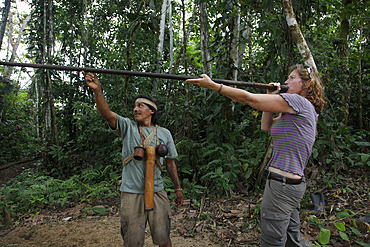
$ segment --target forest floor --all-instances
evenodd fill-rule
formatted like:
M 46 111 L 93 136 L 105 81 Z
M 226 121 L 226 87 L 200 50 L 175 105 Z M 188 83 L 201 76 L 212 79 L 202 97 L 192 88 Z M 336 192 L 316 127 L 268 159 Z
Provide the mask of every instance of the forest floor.
M 223 198 L 217 198 L 205 197 L 198 202 L 187 200 L 181 208 L 173 208 L 172 215 L 171 239 L 174 247 L 231 246 L 259 246 L 260 229 L 259 224 L 259 206 L 263 196 L 259 193 L 251 192 L 251 194 L 235 195 Z M 86 203 L 60 210 L 48 211 L 41 211 L 36 215 L 28 214 L 13 220 L 13 227 L 6 227 L 0 223 L 0 246 L 86 246 L 122 246 L 122 241 L 119 230 L 120 221 L 119 216 L 119 198 L 116 200 L 107 205 L 96 206 L 95 209 L 103 207 L 109 211 L 108 215 L 98 214 L 99 210 L 83 210 L 90 206 Z M 331 231 L 329 246 L 369 246 L 369 225 L 357 219 L 369 216 L 369 172 L 367 168 L 358 169 L 347 171 L 347 177 L 341 177 L 340 182 L 331 181 L 331 183 L 323 182 L 329 178 L 315 174 L 316 182 L 308 184 L 308 192 L 323 193 L 325 200 L 325 213 L 312 213 L 313 205 L 308 195 L 306 204 L 301 208 L 301 229 L 306 239 L 316 246 L 321 227 Z M 1 170 L 0 185 L 5 183 L 30 165 L 22 163 Z M 334 222 L 343 222 L 347 227 L 345 231 L 349 241 L 347 241 L 335 226 Z M 149 247 L 153 246 L 149 230 L 147 227 L 145 245 Z M 337 218 L 336 213 L 344 211 L 351 212 L 351 216 L 341 219 Z M 358 229 L 358 232 L 350 231 L 354 228 Z

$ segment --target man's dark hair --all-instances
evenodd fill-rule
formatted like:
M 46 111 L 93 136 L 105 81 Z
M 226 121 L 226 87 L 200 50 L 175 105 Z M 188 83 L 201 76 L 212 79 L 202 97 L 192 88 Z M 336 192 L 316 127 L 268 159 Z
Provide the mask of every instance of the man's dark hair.
M 152 114 L 152 118 L 151 121 L 153 125 L 157 125 L 159 121 L 158 116 L 157 110 L 152 106 L 148 104 L 146 104 L 149 108 L 151 110 L 155 113 Z M 143 95 L 139 95 L 135 97 L 134 102 L 139 98 L 144 98 L 149 100 L 153 102 L 158 106 L 155 99 L 149 96 Z

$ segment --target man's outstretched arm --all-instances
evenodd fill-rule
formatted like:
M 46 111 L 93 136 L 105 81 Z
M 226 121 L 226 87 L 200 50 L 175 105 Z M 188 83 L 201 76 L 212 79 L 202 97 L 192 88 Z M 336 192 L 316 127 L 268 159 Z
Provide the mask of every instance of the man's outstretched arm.
M 85 80 L 88 86 L 93 90 L 95 97 L 97 108 L 101 116 L 108 122 L 112 129 L 116 129 L 116 124 L 117 118 L 116 114 L 112 111 L 111 111 L 109 106 L 105 99 L 102 91 L 101 88 L 99 79 L 94 75 L 90 73 L 85 73 L 83 70 L 82 72 L 85 76 Z

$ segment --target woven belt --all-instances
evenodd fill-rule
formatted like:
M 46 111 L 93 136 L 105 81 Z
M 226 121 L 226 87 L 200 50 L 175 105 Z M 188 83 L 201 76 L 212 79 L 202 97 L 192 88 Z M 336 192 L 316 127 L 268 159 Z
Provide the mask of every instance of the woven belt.
M 279 174 L 271 172 L 269 172 L 268 179 L 277 180 L 275 181 L 284 182 L 287 184 L 300 184 L 302 182 L 302 178 L 300 179 L 296 179 L 288 178 Z

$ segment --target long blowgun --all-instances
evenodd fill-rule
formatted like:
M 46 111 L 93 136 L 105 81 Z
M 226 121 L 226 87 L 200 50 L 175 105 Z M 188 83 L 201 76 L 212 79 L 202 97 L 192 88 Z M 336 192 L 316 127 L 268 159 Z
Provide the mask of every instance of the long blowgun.
M 0 61 L 0 65 L 6 66 L 27 67 L 35 68 L 56 70 L 71 71 L 84 71 L 94 73 L 99 73 L 112 74 L 132 76 L 146 77 L 179 80 L 194 79 L 200 77 L 169 74 L 154 73 L 148 72 L 141 72 L 121 70 L 104 69 L 100 69 L 85 67 L 64 66 L 44 64 L 19 63 L 10 62 L 6 62 Z M 276 86 L 271 85 L 262 83 L 249 82 L 239 81 L 226 80 L 222 79 L 212 79 L 213 81 L 227 85 L 232 85 L 249 87 L 256 88 L 275 90 L 277 89 Z M 281 91 L 286 92 L 288 88 L 286 85 L 281 85 Z

